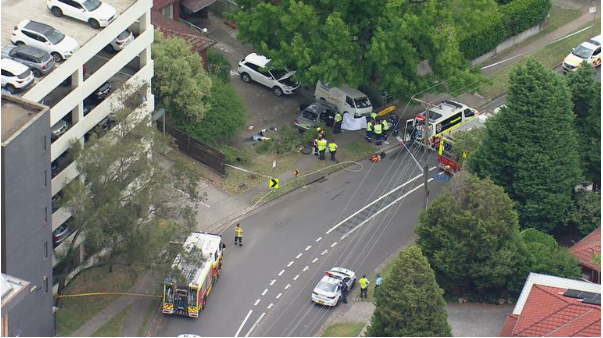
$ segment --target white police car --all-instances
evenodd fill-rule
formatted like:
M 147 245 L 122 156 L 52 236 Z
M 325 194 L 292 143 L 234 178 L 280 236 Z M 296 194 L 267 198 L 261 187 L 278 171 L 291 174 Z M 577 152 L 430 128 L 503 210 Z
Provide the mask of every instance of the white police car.
M 349 291 L 355 284 L 356 278 L 356 274 L 351 270 L 339 267 L 334 267 L 329 272 L 328 270 L 312 292 L 311 300 L 315 303 L 328 306 L 336 306 L 342 297 L 341 294 L 342 284 L 345 284 Z

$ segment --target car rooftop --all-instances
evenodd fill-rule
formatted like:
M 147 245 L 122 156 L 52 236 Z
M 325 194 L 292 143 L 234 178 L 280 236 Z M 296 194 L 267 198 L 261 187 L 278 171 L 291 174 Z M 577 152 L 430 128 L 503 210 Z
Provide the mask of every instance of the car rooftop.
M 592 44 L 597 46 L 601 46 L 601 35 L 596 36 L 586 41 Z
M 270 59 L 266 58 L 265 56 L 259 55 L 255 53 L 250 53 L 245 59 L 245 60 L 261 67 L 263 67 L 262 68 L 266 66 L 266 64 L 270 62 Z
M 44 51 L 34 47 L 26 45 L 25 45 L 14 48 L 17 50 L 22 51 L 30 55 L 32 55 L 38 57 L 43 57 L 49 54 Z
M 51 26 L 38 22 L 26 19 L 24 19 L 29 21 L 21 28 L 23 28 L 39 32 L 45 35 L 52 33 L 54 30 Z

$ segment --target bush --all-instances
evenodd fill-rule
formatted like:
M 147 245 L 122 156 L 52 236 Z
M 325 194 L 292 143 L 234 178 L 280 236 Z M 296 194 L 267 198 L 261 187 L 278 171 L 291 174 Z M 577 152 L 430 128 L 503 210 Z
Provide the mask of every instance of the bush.
M 508 36 L 506 33 L 505 27 L 502 16 L 498 11 L 483 18 L 482 24 L 468 34 L 460 38 L 459 47 L 465 57 L 470 60 L 474 59 L 492 50 Z
M 546 18 L 551 7 L 551 0 L 516 0 L 500 7 L 501 12 L 503 16 L 505 26 L 508 37 L 516 35 L 540 23 Z
M 213 49 L 209 49 L 207 52 L 207 56 L 208 72 L 213 75 L 219 78 L 225 82 L 230 82 L 230 65 L 228 59 L 223 55 Z
M 601 196 L 593 191 L 585 190 L 580 190 L 574 194 L 573 198 L 574 204 L 573 210 L 570 213 L 569 221 L 576 227 L 579 232 L 581 237 L 583 237 L 589 234 L 600 226 L 601 226 Z
M 224 160 L 226 163 L 233 164 L 249 163 L 249 155 L 248 153 L 237 148 L 232 147 L 228 146 L 222 146 L 221 149 L 224 155 Z

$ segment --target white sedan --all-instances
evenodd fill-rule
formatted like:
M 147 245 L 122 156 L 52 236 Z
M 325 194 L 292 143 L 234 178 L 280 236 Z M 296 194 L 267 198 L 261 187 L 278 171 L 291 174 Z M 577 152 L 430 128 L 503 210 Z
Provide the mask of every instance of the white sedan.
M 351 270 L 339 267 L 335 267 L 325 273 L 325 274 L 313 291 L 311 299 L 314 302 L 321 305 L 332 306 L 336 306 L 342 298 L 341 292 L 343 284 L 350 290 L 355 284 L 356 278 L 356 274 Z

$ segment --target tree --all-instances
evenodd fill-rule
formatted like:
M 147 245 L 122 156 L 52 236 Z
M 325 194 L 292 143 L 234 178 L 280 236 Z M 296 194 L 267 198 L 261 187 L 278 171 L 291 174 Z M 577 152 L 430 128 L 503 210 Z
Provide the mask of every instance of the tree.
M 208 101 L 212 84 L 210 77 L 203 68 L 203 63 L 200 56 L 192 52 L 186 41 L 180 38 L 167 38 L 157 29 L 152 47 L 152 57 L 154 61 L 154 77 L 152 83 L 153 92 L 156 98 L 157 108 L 165 108 L 169 116 L 179 123 L 196 123 L 203 119 L 206 113 L 211 107 Z
M 582 237 L 586 236 L 596 229 L 601 225 L 601 198 L 600 194 L 585 189 L 581 189 L 574 194 L 574 206 L 569 218 L 570 223 L 575 226 Z
M 473 153 L 478 149 L 485 136 L 485 128 L 473 128 L 466 131 L 461 131 L 454 134 L 454 145 L 452 151 L 456 158 L 460 159 L 462 161 L 461 166 L 464 166 Z M 462 155 L 466 153 L 466 157 Z
M 567 249 L 560 247 L 554 238 L 549 235 L 532 228 L 526 228 L 521 234 L 529 253 L 530 271 L 540 273 L 562 277 L 571 278 L 579 278 L 581 274 L 581 270 L 579 262 L 575 256 L 569 253 Z
M 469 71 L 469 64 L 459 50 L 455 17 L 449 14 L 457 7 L 446 2 L 431 0 L 420 3 L 396 0 L 383 0 L 377 4 L 370 0 L 346 1 L 332 0 L 310 1 L 297 1 L 293 0 L 271 1 L 242 0 L 238 2 L 243 9 L 232 16 L 238 27 L 237 39 L 252 45 L 257 51 L 273 60 L 272 67 L 279 68 L 287 65 L 297 70 L 296 79 L 307 85 L 313 85 L 318 80 L 336 86 L 344 82 L 353 87 L 369 83 L 395 97 L 403 98 L 433 86 L 435 80 L 449 79 L 447 85 L 450 90 L 457 90 L 476 83 L 483 78 L 477 71 Z M 481 12 L 467 10 L 466 21 L 470 21 Z M 419 72 L 419 64 L 427 60 L 429 65 Z M 480 5 L 479 9 L 489 7 L 494 11 L 496 6 L 484 6 Z M 482 0 L 490 3 L 494 4 L 494 0 Z
M 516 291 L 520 289 L 528 273 L 526 248 L 520 237 L 517 215 L 512 206 L 512 202 L 502 189 L 488 179 L 482 180 L 464 171 L 454 175 L 450 183 L 425 211 L 420 214 L 416 232 L 418 236 L 417 242 L 434 271 L 439 285 L 449 293 L 460 296 L 470 294 L 491 295 L 501 298 L 506 291 Z
M 569 91 L 562 78 L 530 58 L 525 65 L 516 67 L 510 74 L 510 86 L 505 107 L 496 115 L 489 119 L 486 124 L 486 135 L 479 149 L 474 153 L 469 162 L 470 170 L 482 178 L 489 178 L 502 187 L 514 201 L 520 218 L 520 224 L 525 227 L 532 227 L 548 232 L 565 223 L 572 205 L 571 196 L 572 190 L 581 180 L 581 175 L 577 150 L 578 146 L 576 131 L 573 124 L 574 118 L 571 108 L 571 99 Z
M 567 82 L 572 94 L 573 108 L 575 115 L 575 126 L 579 136 L 579 142 L 582 146 L 578 148 L 580 156 L 582 170 L 586 178 L 596 186 L 600 185 L 600 169 L 601 165 L 600 156 L 600 144 L 601 138 L 600 133 L 601 107 L 600 103 L 601 87 L 601 83 L 595 80 L 596 72 L 588 64 L 584 63 L 577 71 L 567 74 Z
M 148 117 L 136 110 L 141 104 L 141 94 L 147 91 L 146 86 L 128 88 L 125 84 L 116 95 L 120 106 L 114 106 L 115 127 L 103 137 L 91 136 L 83 148 L 77 141 L 72 148 L 80 175 L 64 188 L 64 206 L 71 214 L 70 228 L 74 233 L 73 237 L 62 243 L 65 248 L 58 271 L 60 294 L 65 285 L 66 279 L 71 270 L 79 264 L 79 240 L 84 237 L 86 250 L 90 256 L 89 264 L 72 278 L 90 268 L 120 264 L 128 265 L 145 255 L 152 232 L 162 232 L 168 236 L 164 244 L 174 235 L 187 233 L 175 228 L 166 229 L 166 220 L 178 222 L 181 228 L 188 230 L 194 226 L 196 205 L 201 199 L 197 193 L 198 175 L 179 162 L 167 166 L 159 155 L 165 151 L 170 141 L 153 127 Z
M 452 336 L 451 328 L 447 321 L 447 315 L 446 304 L 443 298 L 443 291 L 438 286 L 435 279 L 434 273 L 419 247 L 414 245 L 403 251 L 393 260 L 391 273 L 385 277 L 383 283 L 375 297 L 376 306 L 366 336 L 377 337 L 406 337 L 410 336 L 439 337 L 447 337 Z

